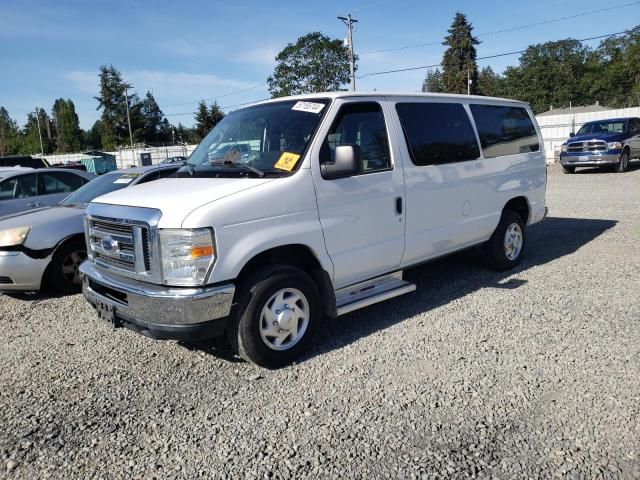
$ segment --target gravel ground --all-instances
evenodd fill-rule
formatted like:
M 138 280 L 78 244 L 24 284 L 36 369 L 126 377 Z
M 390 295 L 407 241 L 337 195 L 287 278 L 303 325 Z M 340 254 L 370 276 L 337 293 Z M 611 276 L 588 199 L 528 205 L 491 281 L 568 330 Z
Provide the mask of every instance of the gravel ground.
M 0 352 L 0 478 L 345 478 L 540 478 L 560 476 L 571 478 L 640 478 L 640 166 L 625 174 L 591 172 L 563 176 L 556 165 L 550 168 L 548 194 L 551 218 L 530 229 L 527 259 L 517 270 L 500 275 L 486 270 L 471 251 L 407 272 L 406 277 L 418 283 L 418 292 L 327 322 L 314 350 L 298 364 L 278 371 L 259 370 L 233 357 L 223 345 L 190 347 L 171 342 L 156 342 L 122 329 L 115 331 L 97 319 L 82 297 L 0 296 L 0 336 L 6 341 Z

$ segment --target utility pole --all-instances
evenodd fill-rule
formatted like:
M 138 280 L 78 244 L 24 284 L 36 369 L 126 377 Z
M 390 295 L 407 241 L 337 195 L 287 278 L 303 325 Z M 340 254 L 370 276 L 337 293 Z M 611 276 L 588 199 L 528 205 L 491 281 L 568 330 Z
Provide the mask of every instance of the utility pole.
M 347 17 L 336 17 L 340 20 L 347 26 L 348 32 L 349 62 L 350 60 L 350 77 L 351 91 L 356 91 L 355 72 L 355 60 L 353 44 L 353 24 L 358 22 L 358 20 L 353 18 L 348 13 Z
M 41 155 L 44 156 L 43 142 L 42 137 L 39 119 L 39 108 L 37 107 L 36 106 L 35 111 L 36 119 L 39 138 L 41 149 Z
M 128 99 L 128 88 L 131 88 L 130 85 L 126 84 L 124 86 L 126 103 L 126 107 L 128 126 L 131 147 L 133 150 L 133 141 L 131 125 L 130 117 L 130 113 Z

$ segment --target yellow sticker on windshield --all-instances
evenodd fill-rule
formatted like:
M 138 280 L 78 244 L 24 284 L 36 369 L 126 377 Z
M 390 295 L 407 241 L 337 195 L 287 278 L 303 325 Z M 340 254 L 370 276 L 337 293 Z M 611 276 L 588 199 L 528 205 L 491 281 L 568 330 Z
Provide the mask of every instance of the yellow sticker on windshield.
M 283 152 L 277 162 L 275 163 L 274 168 L 275 168 L 287 171 L 291 171 L 296 165 L 301 155 L 297 154 L 288 152 Z

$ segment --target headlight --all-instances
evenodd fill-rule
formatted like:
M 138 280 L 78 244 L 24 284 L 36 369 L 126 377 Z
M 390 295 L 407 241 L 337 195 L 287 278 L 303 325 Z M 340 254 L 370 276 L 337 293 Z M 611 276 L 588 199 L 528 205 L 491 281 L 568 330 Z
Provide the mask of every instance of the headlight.
M 159 229 L 161 263 L 162 267 L 162 279 L 165 284 L 180 286 L 202 285 L 205 281 L 208 273 L 216 258 L 214 241 L 212 231 L 205 228 L 199 229 Z
M 25 241 L 32 227 L 18 227 L 13 229 L 0 230 L 0 247 L 6 247 L 17 246 L 22 245 Z
M 562 153 L 566 153 L 567 151 L 567 146 L 568 145 L 565 144 L 561 145 L 561 151 Z
M 611 142 L 606 144 L 609 150 L 617 150 L 622 149 L 622 143 L 618 142 Z

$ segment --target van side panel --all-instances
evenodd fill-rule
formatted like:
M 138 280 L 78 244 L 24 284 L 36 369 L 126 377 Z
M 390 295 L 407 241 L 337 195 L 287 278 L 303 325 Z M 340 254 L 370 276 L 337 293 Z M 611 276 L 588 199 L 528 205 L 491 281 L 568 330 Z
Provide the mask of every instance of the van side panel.
M 541 141 L 539 151 L 484 159 L 483 153 L 478 159 L 444 164 L 420 166 L 413 163 L 397 113 L 394 117 L 404 167 L 406 192 L 406 242 L 403 266 L 409 265 L 433 258 L 486 241 L 491 236 L 499 221 L 503 207 L 511 199 L 522 195 L 526 198 L 532 211 L 531 221 L 539 221 L 544 213 L 545 171 L 546 165 Z M 462 103 L 459 99 L 400 99 L 391 104 L 409 101 L 415 102 Z M 466 110 L 477 133 L 469 107 L 465 105 Z

